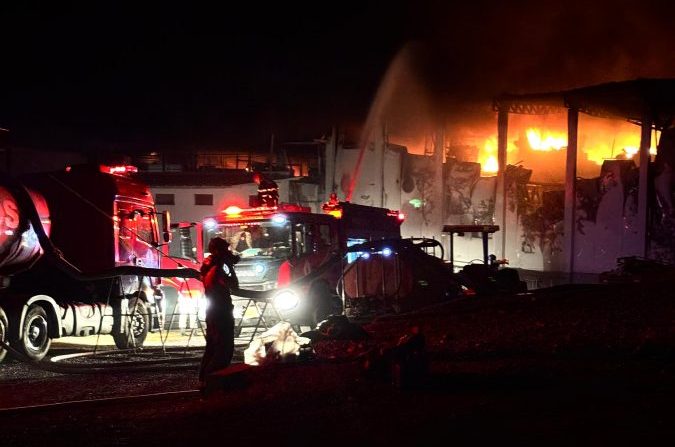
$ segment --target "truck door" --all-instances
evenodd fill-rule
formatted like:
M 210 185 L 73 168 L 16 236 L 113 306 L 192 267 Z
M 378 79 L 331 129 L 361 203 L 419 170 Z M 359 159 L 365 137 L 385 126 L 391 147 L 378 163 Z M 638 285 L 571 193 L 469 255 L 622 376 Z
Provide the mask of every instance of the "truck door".
M 156 248 L 158 244 L 158 236 L 156 218 L 152 208 L 125 202 L 117 202 L 116 250 L 116 265 L 133 265 L 152 268 L 159 268 L 159 258 Z
M 293 241 L 294 247 L 293 252 L 296 259 L 294 263 L 295 268 L 294 279 L 303 276 L 320 266 L 329 257 L 331 252 L 337 246 L 337 236 L 328 224 L 312 222 L 305 222 L 293 224 Z

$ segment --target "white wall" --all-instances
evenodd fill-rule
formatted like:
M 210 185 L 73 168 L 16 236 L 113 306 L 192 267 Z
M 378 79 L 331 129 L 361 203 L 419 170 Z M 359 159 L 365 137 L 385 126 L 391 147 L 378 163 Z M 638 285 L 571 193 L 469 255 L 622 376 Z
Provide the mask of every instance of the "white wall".
M 236 206 L 243 208 L 249 208 L 249 196 L 257 194 L 257 185 L 253 183 L 244 184 L 222 187 L 170 186 L 158 186 L 150 188 L 154 198 L 158 194 L 174 194 L 174 205 L 156 205 L 159 211 L 169 210 L 173 222 L 187 221 L 194 222 L 201 221 L 206 217 L 215 215 L 222 211 L 229 206 Z M 298 183 L 296 187 L 302 199 L 300 205 L 309 206 L 318 212 L 317 186 L 310 184 L 302 184 L 291 179 L 275 180 L 279 187 L 279 202 L 290 202 L 290 182 Z M 195 194 L 213 194 L 213 206 L 195 205 Z
M 387 208 L 395 210 L 400 209 L 401 201 L 401 174 L 402 156 L 399 150 L 384 149 L 384 158 L 382 148 L 384 143 L 381 141 L 370 143 L 364 153 L 354 191 L 350 202 L 357 204 Z M 338 187 L 338 195 L 340 200 L 345 200 L 352 176 L 356 168 L 359 152 L 358 148 L 342 149 L 338 151 L 336 162 L 336 183 Z M 381 170 L 384 165 L 384 174 Z
M 205 187 L 150 187 L 154 198 L 158 194 L 174 194 L 174 205 L 157 205 L 158 211 L 169 210 L 173 222 L 185 221 L 194 222 L 200 221 L 206 217 L 214 215 L 223 210 L 227 207 L 233 205 L 243 208 L 248 208 L 248 195 L 254 195 L 257 191 L 257 185 L 252 183 L 219 188 Z M 195 194 L 213 194 L 213 206 L 201 205 L 195 205 Z

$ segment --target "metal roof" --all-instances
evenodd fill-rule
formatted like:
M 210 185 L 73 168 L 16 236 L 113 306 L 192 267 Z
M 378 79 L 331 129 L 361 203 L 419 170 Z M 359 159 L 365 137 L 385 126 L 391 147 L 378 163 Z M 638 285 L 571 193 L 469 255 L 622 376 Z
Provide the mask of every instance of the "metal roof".
M 599 117 L 624 119 L 640 124 L 645 114 L 650 114 L 657 128 L 663 127 L 668 118 L 675 115 L 675 79 L 638 79 L 626 81 L 614 82 L 562 91 L 527 94 L 504 94 L 494 99 L 493 108 L 498 111 L 505 110 L 510 113 L 527 114 L 544 114 L 558 112 L 566 108 L 575 108 L 584 113 Z

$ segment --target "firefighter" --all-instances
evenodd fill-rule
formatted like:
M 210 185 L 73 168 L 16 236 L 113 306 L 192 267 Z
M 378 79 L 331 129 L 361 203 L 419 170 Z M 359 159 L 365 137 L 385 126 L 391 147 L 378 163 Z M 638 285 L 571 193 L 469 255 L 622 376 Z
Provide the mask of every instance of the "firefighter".
M 206 379 L 208 375 L 230 365 L 234 351 L 234 324 L 233 307 L 230 290 L 238 288 L 238 281 L 235 273 L 234 266 L 240 258 L 231 252 L 228 242 L 221 238 L 217 237 L 210 240 L 208 248 L 211 255 L 202 263 L 201 272 L 206 296 L 208 300 L 208 306 L 206 312 L 206 345 L 201 364 L 199 378 L 201 391 L 206 392 Z
M 259 206 L 272 207 L 277 207 L 279 200 L 278 184 L 272 180 L 259 173 L 255 173 L 253 177 L 254 182 L 258 185 L 258 194 Z
M 232 237 L 230 246 L 231 246 L 233 251 L 238 254 L 244 252 L 245 250 L 253 248 L 251 232 L 248 229 L 248 227 L 244 227 Z

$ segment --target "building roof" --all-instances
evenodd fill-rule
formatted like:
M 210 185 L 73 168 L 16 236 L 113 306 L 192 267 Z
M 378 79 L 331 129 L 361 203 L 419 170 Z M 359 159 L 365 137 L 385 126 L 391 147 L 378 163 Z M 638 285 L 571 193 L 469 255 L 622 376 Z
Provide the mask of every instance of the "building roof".
M 222 187 L 249 183 L 253 183 L 253 173 L 243 170 L 223 170 L 219 172 L 204 171 L 192 172 L 139 172 L 135 175 L 151 187 L 172 186 L 170 187 L 181 186 L 186 187 L 190 186 L 207 187 Z
M 669 117 L 675 116 L 675 79 L 638 79 L 629 81 L 613 82 L 563 91 L 526 94 L 504 94 L 494 99 L 494 110 L 505 110 L 510 113 L 533 114 L 542 114 L 551 113 L 566 108 L 575 108 L 584 113 L 600 117 L 625 119 L 640 124 L 644 118 L 645 113 L 649 114 L 658 128 L 662 127 Z
M 151 187 L 224 187 L 245 184 L 254 183 L 253 174 L 255 173 L 244 170 L 224 169 L 216 171 L 193 171 L 171 172 L 153 172 L 145 171 L 134 174 L 134 177 L 139 179 Z M 302 177 L 290 177 L 288 173 L 274 172 L 262 172 L 266 177 L 272 180 L 279 180 L 288 179 L 300 181 L 304 183 L 315 183 L 314 180 Z

